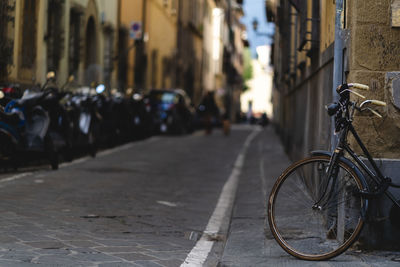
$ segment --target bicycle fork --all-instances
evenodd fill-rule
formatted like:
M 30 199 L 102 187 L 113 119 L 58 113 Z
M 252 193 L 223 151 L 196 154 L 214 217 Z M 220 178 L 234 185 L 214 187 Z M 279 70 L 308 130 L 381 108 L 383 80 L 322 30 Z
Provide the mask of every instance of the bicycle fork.
M 341 151 L 341 150 L 336 149 L 331 158 L 328 169 L 326 172 L 327 178 L 328 176 L 325 186 L 324 184 L 323 192 L 319 198 L 314 204 L 312 207 L 313 210 L 322 210 L 322 205 L 321 204 L 324 199 L 325 199 L 326 204 L 330 200 L 333 194 L 334 189 L 334 185 L 336 184 L 338 173 L 338 169 L 337 161 L 340 155 Z M 332 184 L 331 182 L 332 179 Z

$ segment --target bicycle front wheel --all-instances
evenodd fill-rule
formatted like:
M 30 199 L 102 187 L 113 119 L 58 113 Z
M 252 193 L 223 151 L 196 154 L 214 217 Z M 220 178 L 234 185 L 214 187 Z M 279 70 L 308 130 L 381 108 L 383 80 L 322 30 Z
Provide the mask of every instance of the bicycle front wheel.
M 363 226 L 362 213 L 365 204 L 363 199 L 356 193 L 363 188 L 363 184 L 351 167 L 340 161 L 334 166 L 332 175 L 328 178 L 328 172 L 330 157 L 326 156 L 314 156 L 295 163 L 288 168 L 277 180 L 270 194 L 268 205 L 268 216 L 270 228 L 275 239 L 284 250 L 295 257 L 306 260 L 324 260 L 337 256 L 347 249 L 357 238 Z

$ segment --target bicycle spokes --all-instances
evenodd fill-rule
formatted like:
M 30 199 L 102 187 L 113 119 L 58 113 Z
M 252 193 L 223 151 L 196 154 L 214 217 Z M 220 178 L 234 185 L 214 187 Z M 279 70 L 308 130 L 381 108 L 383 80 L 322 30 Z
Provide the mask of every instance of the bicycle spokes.
M 270 223 L 274 236 L 285 250 L 297 257 L 309 259 L 317 259 L 331 257 L 338 253 L 345 247 L 352 243 L 361 228 L 362 223 L 361 212 L 363 205 L 362 199 L 353 193 L 361 184 L 356 176 L 352 173 L 350 168 L 342 164 L 337 164 L 331 173 L 328 173 L 329 157 L 315 157 L 300 162 L 289 168 L 278 180 L 271 193 L 268 212 Z

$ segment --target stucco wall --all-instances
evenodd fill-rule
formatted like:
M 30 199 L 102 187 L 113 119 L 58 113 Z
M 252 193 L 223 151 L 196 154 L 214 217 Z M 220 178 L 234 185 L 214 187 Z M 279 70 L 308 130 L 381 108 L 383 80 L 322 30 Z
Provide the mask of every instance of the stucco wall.
M 64 43 L 62 44 L 61 55 L 57 71 L 57 81 L 60 86 L 68 79 L 68 67 L 69 37 L 70 11 L 71 7 L 77 7 L 82 8 L 84 20 L 81 27 L 86 27 L 87 18 L 91 15 L 95 16 L 97 38 L 98 42 L 98 52 L 97 54 L 99 69 L 103 69 L 104 57 L 104 49 L 103 26 L 108 25 L 115 31 L 118 24 L 118 0 L 66 0 L 63 6 L 63 15 L 61 24 Z M 22 44 L 22 15 L 23 0 L 16 0 L 14 38 L 14 52 L 13 59 L 14 65 L 10 69 L 9 80 L 29 86 L 35 83 L 44 83 L 47 71 L 47 59 L 48 61 L 46 36 L 48 27 L 47 23 L 48 7 L 48 0 L 43 0 L 37 1 L 36 49 L 36 55 L 34 67 L 30 69 L 24 69 L 20 67 L 21 57 L 21 46 L 30 44 Z M 78 71 L 78 82 L 83 83 L 84 70 L 83 64 L 84 54 Z M 113 84 L 115 84 L 115 71 L 112 75 Z M 85 43 L 84 36 L 81 36 L 83 45 L 82 50 Z M 116 45 L 116 35 L 115 33 L 114 46 Z M 98 82 L 102 82 L 101 78 Z
M 177 40 L 177 18 L 176 14 L 171 14 L 170 10 L 166 7 L 158 0 L 148 0 L 147 3 L 146 31 L 149 38 L 147 44 L 148 61 L 147 82 L 148 87 L 151 87 L 153 76 L 154 75 L 152 63 L 152 53 L 154 50 L 158 50 L 157 63 L 157 68 L 155 88 L 162 88 L 163 68 L 163 59 L 166 58 L 172 59 L 175 54 L 175 50 L 177 46 L 176 42 Z M 168 79 L 166 87 L 170 87 L 172 85 L 172 81 Z
M 335 34 L 335 10 L 336 6 L 334 1 L 321 1 L 321 17 L 320 15 L 321 23 L 321 36 L 320 41 L 321 39 L 320 48 L 321 52 L 325 50 L 334 42 Z
M 143 8 L 143 0 L 134 0 L 136 1 L 128 0 L 121 0 L 120 7 L 120 26 L 124 29 L 128 31 L 132 22 L 142 22 Z M 125 55 L 127 59 L 127 69 L 118 71 L 126 71 L 127 84 L 125 85 L 128 87 L 134 87 L 134 79 L 135 71 L 134 73 L 135 59 L 135 50 L 133 48 L 127 51 L 122 54 Z M 128 37 L 129 38 L 128 42 L 127 47 L 132 47 L 134 44 L 134 40 Z

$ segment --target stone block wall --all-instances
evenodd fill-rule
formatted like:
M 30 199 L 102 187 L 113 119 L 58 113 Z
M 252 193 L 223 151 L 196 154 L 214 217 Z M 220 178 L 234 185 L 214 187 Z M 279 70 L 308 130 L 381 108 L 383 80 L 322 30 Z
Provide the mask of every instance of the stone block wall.
M 370 113 L 357 113 L 353 123 L 362 140 L 383 171 L 384 175 L 392 178 L 395 182 L 400 183 L 400 79 L 400 28 L 396 27 L 397 23 L 396 14 L 400 14 L 400 0 L 357 0 L 349 2 L 347 13 L 347 25 L 350 32 L 349 71 L 347 81 L 363 83 L 370 86 L 370 91 L 358 91 L 369 99 L 375 99 L 387 102 L 387 107 L 369 106 L 382 114 L 383 118 L 378 118 Z M 392 223 L 389 218 L 392 204 L 385 195 L 378 199 L 371 200 L 371 215 L 362 236 L 366 244 L 373 248 L 381 248 L 397 246 L 400 235 L 400 228 Z M 361 152 L 354 139 L 350 137 L 350 142 L 358 153 Z M 400 189 L 393 189 L 392 193 L 400 200 Z
M 378 1 L 374 0 L 359 0 L 351 2 L 348 7 L 348 14 L 347 18 L 350 35 L 349 71 L 348 82 L 359 82 L 369 85 L 371 89 L 369 92 L 360 92 L 370 99 L 377 99 L 387 102 L 387 108 L 376 107 L 377 111 L 383 115 L 382 119 L 377 118 L 370 114 L 360 114 L 356 115 L 354 124 L 361 137 L 374 157 L 383 158 L 400 158 L 400 117 L 400 83 L 398 73 L 400 70 L 400 28 L 393 27 L 392 14 L 396 13 L 393 3 L 400 2 L 396 0 L 395 1 L 387 0 Z

